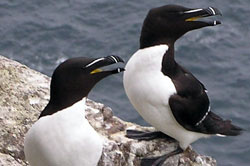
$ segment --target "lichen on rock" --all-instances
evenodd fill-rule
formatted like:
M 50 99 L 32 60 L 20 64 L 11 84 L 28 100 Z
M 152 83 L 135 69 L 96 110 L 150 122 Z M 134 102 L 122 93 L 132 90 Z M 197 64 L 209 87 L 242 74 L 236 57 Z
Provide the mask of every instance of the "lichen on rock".
M 49 92 L 50 78 L 19 63 L 1 56 L 0 57 L 0 141 L 0 165 L 7 166 L 25 166 L 29 164 L 25 160 L 23 149 L 24 135 L 37 119 L 40 113 L 46 105 L 49 99 Z M 103 153 L 98 165 L 101 166 L 139 166 L 142 157 L 162 155 L 171 151 L 177 147 L 177 142 L 173 141 L 169 141 L 162 139 L 158 139 L 151 141 L 140 141 L 129 139 L 125 137 L 125 131 L 128 129 L 134 129 L 144 131 L 154 131 L 154 128 L 141 126 L 128 122 L 126 122 L 113 115 L 112 109 L 100 103 L 97 103 L 91 100 L 87 100 L 86 118 L 95 129 L 104 139 L 104 144 Z M 169 166 L 216 166 L 216 161 L 210 157 L 197 154 L 197 153 L 190 148 L 184 153 L 171 157 L 167 160 L 164 165 Z

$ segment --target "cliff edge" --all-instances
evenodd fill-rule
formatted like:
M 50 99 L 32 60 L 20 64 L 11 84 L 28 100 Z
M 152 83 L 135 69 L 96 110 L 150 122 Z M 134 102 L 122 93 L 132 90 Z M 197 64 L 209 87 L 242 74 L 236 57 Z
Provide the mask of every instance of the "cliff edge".
M 0 57 L 0 166 L 25 166 L 30 165 L 25 160 L 23 149 L 24 135 L 37 119 L 40 113 L 46 105 L 49 99 L 49 92 L 50 78 L 19 63 L 1 56 Z M 155 129 L 151 127 L 145 127 L 124 121 L 113 115 L 111 108 L 88 99 L 87 104 L 86 116 L 90 123 L 105 140 L 103 152 L 101 159 L 98 165 L 101 166 L 140 166 L 140 158 L 157 155 L 161 155 L 173 150 L 177 147 L 177 143 L 173 141 L 171 142 L 161 139 L 150 141 L 138 141 L 126 138 L 125 133 L 126 129 L 135 129 L 145 131 L 152 131 Z M 165 162 L 165 166 L 216 166 L 216 161 L 210 157 L 197 154 L 194 150 L 190 147 L 185 153 L 171 157 Z

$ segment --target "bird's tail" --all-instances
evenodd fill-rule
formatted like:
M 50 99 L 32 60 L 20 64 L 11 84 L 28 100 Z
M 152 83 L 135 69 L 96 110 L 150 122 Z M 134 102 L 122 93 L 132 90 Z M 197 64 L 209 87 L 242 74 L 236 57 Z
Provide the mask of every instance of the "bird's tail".
M 210 134 L 215 134 L 221 136 L 236 136 L 241 134 L 242 132 L 242 128 L 239 127 L 232 124 L 231 121 L 232 120 L 224 120 L 217 115 L 212 112 L 211 111 L 205 120 L 204 119 L 204 124 L 206 127 L 206 128 Z

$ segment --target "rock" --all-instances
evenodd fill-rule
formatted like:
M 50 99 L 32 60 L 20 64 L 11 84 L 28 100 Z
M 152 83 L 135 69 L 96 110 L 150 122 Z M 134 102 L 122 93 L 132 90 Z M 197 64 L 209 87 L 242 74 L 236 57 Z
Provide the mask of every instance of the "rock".
M 24 135 L 35 121 L 49 100 L 49 90 L 50 78 L 19 63 L 1 56 L 0 57 L 0 125 L 0 165 L 9 166 L 25 166 L 29 164 L 25 161 L 23 149 Z M 90 123 L 103 138 L 105 140 L 102 157 L 98 165 L 101 166 L 140 166 L 140 158 L 151 156 L 165 154 L 175 149 L 177 145 L 176 142 L 159 139 L 152 141 L 138 141 L 126 138 L 125 133 L 126 129 L 135 129 L 143 131 L 152 131 L 155 129 L 151 127 L 144 127 L 131 123 L 123 121 L 117 117 L 113 116 L 112 109 L 88 99 L 87 103 L 86 116 Z M 216 161 L 210 157 L 199 155 L 190 148 L 185 153 L 171 157 L 166 161 L 164 165 L 179 166 L 216 166 Z

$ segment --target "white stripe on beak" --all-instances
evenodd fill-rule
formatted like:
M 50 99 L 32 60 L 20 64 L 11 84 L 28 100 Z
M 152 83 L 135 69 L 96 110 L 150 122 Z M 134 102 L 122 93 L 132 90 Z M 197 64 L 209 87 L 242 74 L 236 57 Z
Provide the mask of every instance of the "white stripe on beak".
M 216 13 L 212 7 L 209 7 L 209 8 L 212 12 L 214 16 Z
M 118 63 L 118 62 L 114 56 L 109 56 L 116 62 L 114 63 Z

